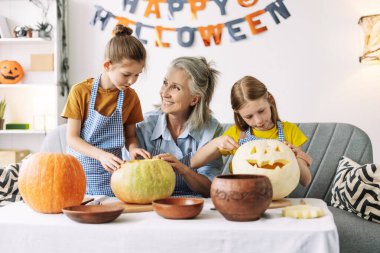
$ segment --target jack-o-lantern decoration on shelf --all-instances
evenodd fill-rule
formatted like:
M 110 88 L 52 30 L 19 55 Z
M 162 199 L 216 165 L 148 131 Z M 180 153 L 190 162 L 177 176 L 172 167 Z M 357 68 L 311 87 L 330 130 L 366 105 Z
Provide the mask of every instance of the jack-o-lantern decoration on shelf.
M 18 184 L 20 193 L 24 201 L 35 211 L 43 213 L 61 213 L 64 207 L 80 205 L 84 197 L 86 189 L 86 177 L 81 163 L 73 156 L 68 154 L 50 153 L 40 153 L 34 154 L 25 160 L 22 164 L 19 175 Z
M 0 61 L 0 84 L 15 84 L 19 82 L 23 79 L 24 75 L 24 71 L 22 67 L 17 61 L 7 60 L 2 60 L 4 61 Z
M 273 190 L 273 200 L 281 199 L 287 196 L 295 189 L 299 182 L 300 176 L 300 169 L 296 158 L 292 150 L 286 145 L 278 140 L 268 139 L 261 139 L 248 142 L 238 148 L 232 160 L 232 166 L 233 174 L 255 174 L 267 176 L 271 182 Z

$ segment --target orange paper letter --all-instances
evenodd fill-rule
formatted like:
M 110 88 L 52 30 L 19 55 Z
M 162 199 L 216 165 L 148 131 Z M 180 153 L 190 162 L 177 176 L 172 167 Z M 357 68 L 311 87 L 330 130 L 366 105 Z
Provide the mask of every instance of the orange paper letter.
M 256 35 L 257 34 L 263 32 L 267 30 L 267 28 L 266 26 L 260 27 L 255 27 L 261 24 L 261 21 L 259 20 L 252 20 L 256 17 L 266 12 L 264 11 L 266 10 L 260 10 L 245 16 L 245 18 L 248 23 L 252 34 Z
M 190 3 L 190 8 L 193 20 L 197 18 L 196 12 L 205 9 L 207 0 L 188 0 L 189 5 Z
M 157 26 L 155 27 L 156 35 L 155 42 L 155 46 L 160 47 L 170 47 L 170 43 L 166 42 L 163 42 L 161 38 L 162 38 L 162 31 L 166 30 L 169 31 L 176 31 L 176 29 L 174 28 L 166 28 L 161 26 Z
M 148 0 L 148 4 L 145 11 L 144 16 L 147 17 L 152 13 L 154 13 L 156 16 L 156 18 L 160 18 L 159 3 L 166 3 L 166 0 Z
M 254 5 L 259 1 L 257 0 L 237 0 L 240 6 L 245 7 L 250 7 Z
M 216 45 L 219 45 L 221 41 L 222 31 L 224 24 L 217 24 L 216 26 L 212 25 L 210 25 L 206 27 L 198 27 L 198 31 L 199 31 L 202 38 L 205 46 L 210 46 L 211 40 L 211 36 L 212 36 L 214 40 Z

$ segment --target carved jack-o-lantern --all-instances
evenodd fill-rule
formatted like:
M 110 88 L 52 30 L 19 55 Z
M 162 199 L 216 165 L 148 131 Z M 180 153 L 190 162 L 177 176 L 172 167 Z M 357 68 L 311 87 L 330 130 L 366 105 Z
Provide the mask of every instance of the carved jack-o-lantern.
M 17 83 L 23 79 L 24 75 L 24 71 L 22 67 L 18 62 L 14 61 L 5 60 L 0 62 L 0 83 L 5 84 L 13 84 Z
M 292 192 L 299 183 L 300 175 L 300 171 L 297 160 L 292 150 L 282 142 L 270 139 L 262 139 L 248 142 L 239 147 L 234 156 L 232 162 L 233 174 L 256 174 L 268 176 L 272 184 L 273 192 L 273 200 L 284 198 Z

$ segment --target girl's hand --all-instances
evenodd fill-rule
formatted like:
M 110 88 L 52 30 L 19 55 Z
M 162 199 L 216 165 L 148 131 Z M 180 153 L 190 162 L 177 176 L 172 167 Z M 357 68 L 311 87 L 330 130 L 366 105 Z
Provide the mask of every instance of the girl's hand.
M 133 160 L 138 159 L 136 158 L 141 157 L 145 159 L 149 159 L 151 158 L 151 154 L 147 151 L 145 149 L 139 148 L 133 148 L 132 150 L 132 147 L 129 151 L 130 159 Z
M 296 155 L 297 148 L 293 145 L 285 141 L 284 140 L 284 144 L 288 146 L 295 154 Z
M 181 174 L 185 173 L 185 172 L 188 167 L 177 159 L 176 157 L 171 154 L 167 153 L 163 153 L 156 156 L 153 158 L 160 159 L 161 159 L 168 162 L 173 168 L 173 169 L 178 170 L 179 173 Z
M 102 154 L 100 155 L 98 160 L 100 161 L 104 169 L 111 173 L 112 173 L 121 167 L 119 166 L 124 163 L 120 158 L 111 153 L 106 152 L 102 152 Z
M 212 142 L 217 149 L 224 151 L 230 151 L 239 148 L 239 144 L 238 143 L 234 141 L 234 139 L 229 136 L 220 136 L 212 140 Z
M 287 142 L 284 142 L 294 153 L 297 159 L 298 158 L 304 160 L 309 167 L 311 165 L 313 160 L 312 160 L 311 156 L 310 156 L 304 152 L 299 148 L 294 146 L 291 144 Z

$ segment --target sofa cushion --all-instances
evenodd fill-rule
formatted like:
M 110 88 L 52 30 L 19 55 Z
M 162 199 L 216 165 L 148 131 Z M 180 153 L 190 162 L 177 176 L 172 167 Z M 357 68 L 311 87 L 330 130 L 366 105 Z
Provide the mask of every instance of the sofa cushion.
M 327 207 L 332 213 L 334 217 L 334 221 L 337 227 L 338 232 L 339 236 L 340 252 L 344 253 L 373 252 L 378 252 L 380 248 L 380 240 L 378 240 L 379 228 L 379 224 L 372 222 L 367 221 L 360 218 L 355 215 L 344 210 L 339 209 L 334 207 Z
M 374 221 L 380 223 L 380 203 L 379 199 L 380 193 L 380 168 L 374 164 L 370 164 L 360 165 L 348 158 L 343 156 L 339 162 L 336 175 L 333 182 L 331 205 L 335 207 L 351 212 L 361 217 L 370 221 Z
M 44 139 L 40 149 L 41 152 L 49 152 L 62 153 L 66 153 L 66 130 L 67 126 L 68 125 L 64 124 L 59 126 L 55 129 L 51 131 L 49 131 Z
M 364 131 L 357 127 L 346 123 L 297 123 L 302 132 L 307 136 L 308 140 L 301 148 L 314 159 L 310 169 L 312 176 L 312 182 L 307 188 L 300 185 L 291 193 L 290 197 L 303 198 L 317 198 L 322 199 L 330 206 L 332 184 L 340 157 L 344 156 L 349 157 L 361 164 L 369 163 L 373 163 L 373 157 L 371 141 L 369 137 Z
M 9 164 L 8 166 L 4 167 L 0 167 L 0 206 L 3 206 L 14 202 L 19 201 L 22 199 L 20 193 L 19 195 L 18 182 L 18 176 L 19 172 L 20 164 L 16 163 L 14 164 Z

